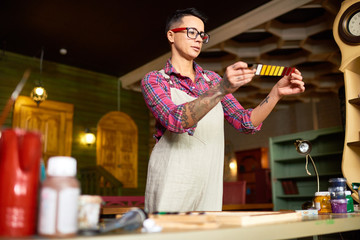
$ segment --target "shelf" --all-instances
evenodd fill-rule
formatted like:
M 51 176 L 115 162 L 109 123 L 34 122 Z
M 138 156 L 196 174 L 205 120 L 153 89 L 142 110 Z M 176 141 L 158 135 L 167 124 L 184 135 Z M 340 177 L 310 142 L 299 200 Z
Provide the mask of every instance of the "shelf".
M 355 141 L 353 142 L 349 142 L 348 141 L 347 146 L 352 147 L 360 147 L 360 141 Z
M 282 177 L 276 177 L 277 180 L 283 180 L 294 179 L 294 180 L 298 179 L 315 178 L 316 178 L 316 174 L 315 173 L 313 174 L 312 172 L 312 175 L 300 175 L 296 176 Z M 333 172 L 319 173 L 319 178 L 327 176 L 331 176 L 340 175 L 342 174 L 340 170 L 338 171 L 340 172 Z M 304 171 L 306 171 L 305 168 Z
M 291 161 L 289 162 L 300 161 L 305 160 L 306 156 L 304 155 L 300 155 L 299 153 L 299 157 L 285 157 L 272 160 L 275 162 L 284 162 Z M 335 152 L 331 152 L 316 154 L 315 155 L 311 154 L 310 154 L 313 159 L 315 158 L 319 158 L 324 157 L 336 155 L 342 155 L 343 152 L 341 151 L 337 151 Z
M 355 105 L 359 105 L 360 107 L 360 98 L 353 98 L 355 99 L 351 99 L 350 98 L 349 103 Z
M 316 174 L 309 157 L 308 168 L 312 175 L 307 175 L 305 167 L 306 163 L 306 156 L 298 153 L 293 143 L 298 139 L 305 139 L 310 141 L 312 145 L 312 151 L 310 154 L 316 165 L 317 170 L 319 173 L 319 189 L 328 189 L 328 181 L 330 177 L 342 177 L 342 170 L 341 166 L 342 162 L 344 143 L 344 132 L 342 127 L 333 127 L 296 133 L 292 134 L 269 138 L 269 149 L 271 164 L 272 194 L 274 207 L 275 211 L 283 209 L 292 210 L 301 209 L 303 202 L 313 199 L 317 188 Z M 298 194 L 284 194 L 291 191 L 291 184 L 286 183 L 286 181 L 294 181 Z
M 339 127 L 334 127 L 321 129 L 317 130 L 312 130 L 290 134 L 275 137 L 271 138 L 274 144 L 287 144 L 291 143 L 292 146 L 294 146 L 294 142 L 299 139 L 304 139 L 308 140 L 313 143 L 313 141 L 324 136 L 339 135 L 343 134 L 343 130 L 341 126 L 337 126 Z

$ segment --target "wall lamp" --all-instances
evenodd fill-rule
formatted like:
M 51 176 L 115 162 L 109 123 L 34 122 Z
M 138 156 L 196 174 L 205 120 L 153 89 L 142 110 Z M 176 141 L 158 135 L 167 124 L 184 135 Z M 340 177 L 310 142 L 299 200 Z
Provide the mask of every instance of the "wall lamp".
M 46 100 L 47 96 L 47 92 L 46 91 L 42 85 L 42 78 L 41 80 L 42 72 L 42 67 L 44 51 L 42 48 L 41 52 L 40 63 L 40 74 L 38 82 L 34 88 L 31 92 L 30 96 L 36 103 L 38 107 L 40 103 Z
M 38 107 L 40 103 L 44 101 L 47 97 L 47 93 L 45 89 L 44 88 L 40 86 L 36 86 L 32 91 L 30 95 L 30 97 L 37 103 Z
M 89 146 L 95 143 L 96 139 L 95 135 L 87 128 L 85 130 L 85 134 L 83 136 L 83 140 L 82 138 L 83 143 Z

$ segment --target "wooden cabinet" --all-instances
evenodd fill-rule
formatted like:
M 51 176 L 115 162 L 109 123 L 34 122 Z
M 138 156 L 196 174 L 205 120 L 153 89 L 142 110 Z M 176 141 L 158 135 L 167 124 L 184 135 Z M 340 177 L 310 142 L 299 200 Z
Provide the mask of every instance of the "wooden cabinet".
M 359 8 L 359 0 L 347 0 L 342 2 L 341 7 L 333 23 L 333 32 L 334 38 L 341 52 L 341 65 L 339 69 L 344 75 L 346 118 L 345 139 L 342 166 L 342 171 L 343 175 L 347 180 L 347 185 L 352 191 L 352 197 L 359 203 L 359 196 L 357 191 L 352 188 L 352 183 L 356 183 L 360 182 L 360 133 L 360 81 L 360 41 L 359 36 L 346 35 L 344 39 L 344 29 L 349 26 L 348 22 L 351 17 L 356 15 L 356 12 Z M 349 37 L 353 42 L 349 44 Z
M 343 174 L 347 181 L 349 188 L 352 189 L 352 183 L 356 182 L 356 183 L 360 182 L 360 173 L 359 175 L 360 167 L 360 126 L 359 122 L 360 116 L 360 98 L 353 98 L 348 100 L 347 107 L 347 119 L 346 124 L 347 128 L 346 133 L 344 149 L 343 160 L 342 164 Z M 354 189 L 352 196 L 356 202 L 360 202 L 358 192 Z M 360 74 L 353 80 L 360 81 Z
M 235 152 L 236 160 L 237 158 L 238 175 L 237 179 L 240 181 L 246 181 L 246 203 L 267 203 L 271 202 L 271 190 L 270 173 L 268 157 L 268 148 L 257 148 L 248 150 Z
M 312 175 L 308 175 L 305 168 L 306 162 L 306 156 L 300 154 L 296 151 L 295 140 L 307 140 L 311 142 L 312 148 L 310 155 L 314 161 L 319 175 L 320 191 L 327 191 L 328 187 L 328 180 L 333 177 L 342 177 L 341 164 L 342 160 L 344 137 L 344 133 L 342 127 L 327 128 L 309 131 L 269 138 L 269 147 L 272 185 L 272 194 L 274 210 L 289 209 L 295 210 L 300 209 L 302 204 L 307 201 L 311 201 L 314 197 L 317 190 L 317 181 L 314 169 L 309 158 L 308 169 Z M 287 183 L 294 190 L 298 190 L 290 192 L 285 187 Z

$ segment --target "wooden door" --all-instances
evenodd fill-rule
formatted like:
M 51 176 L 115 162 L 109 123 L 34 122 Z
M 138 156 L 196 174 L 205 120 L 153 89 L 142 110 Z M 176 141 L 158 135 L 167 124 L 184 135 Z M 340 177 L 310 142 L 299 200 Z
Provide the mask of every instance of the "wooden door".
M 138 130 L 134 121 L 125 113 L 117 111 L 113 111 L 102 117 L 97 126 L 97 164 L 102 166 L 121 182 L 122 182 L 124 188 L 137 188 L 138 152 Z
M 73 104 L 71 104 L 47 100 L 42 103 L 38 106 L 31 98 L 23 96 L 19 96 L 15 103 L 13 118 L 13 128 L 17 127 L 29 130 L 37 130 L 41 132 L 43 137 L 43 157 L 45 164 L 46 164 L 49 157 L 54 156 L 70 156 L 71 154 L 73 120 Z

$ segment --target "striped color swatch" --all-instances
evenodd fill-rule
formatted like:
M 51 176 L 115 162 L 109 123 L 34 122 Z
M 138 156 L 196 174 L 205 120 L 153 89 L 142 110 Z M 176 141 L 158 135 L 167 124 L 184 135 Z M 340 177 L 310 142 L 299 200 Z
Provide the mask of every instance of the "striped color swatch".
M 291 73 L 295 72 L 295 68 L 291 67 L 277 66 L 273 65 L 257 64 L 253 64 L 248 66 L 257 70 L 256 71 L 255 75 L 266 76 L 289 76 Z

